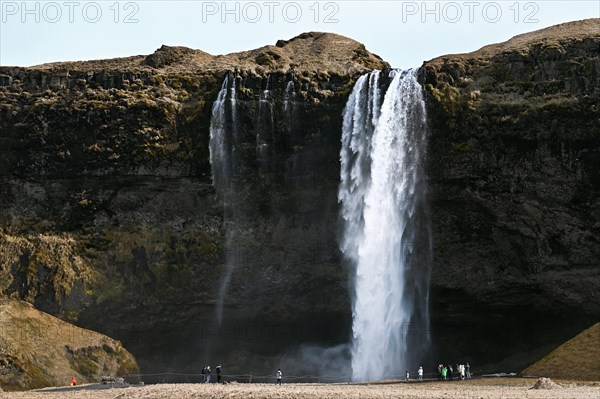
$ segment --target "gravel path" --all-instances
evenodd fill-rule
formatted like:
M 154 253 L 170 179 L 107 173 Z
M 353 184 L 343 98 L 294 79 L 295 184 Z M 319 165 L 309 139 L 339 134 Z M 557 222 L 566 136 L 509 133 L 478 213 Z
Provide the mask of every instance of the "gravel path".
M 47 391 L 0 393 L 0 399 L 206 399 L 239 398 L 266 399 L 314 399 L 347 398 L 366 399 L 370 398 L 427 399 L 441 398 L 480 399 L 538 398 L 543 399 L 600 399 L 600 383 L 577 383 L 559 382 L 558 386 L 551 389 L 530 389 L 537 381 L 530 379 L 485 379 L 481 380 L 454 382 L 396 383 L 388 384 L 354 385 L 310 384 L 285 384 L 281 386 L 261 384 L 230 384 L 226 385 L 180 384 L 163 384 L 138 387 L 52 392 Z

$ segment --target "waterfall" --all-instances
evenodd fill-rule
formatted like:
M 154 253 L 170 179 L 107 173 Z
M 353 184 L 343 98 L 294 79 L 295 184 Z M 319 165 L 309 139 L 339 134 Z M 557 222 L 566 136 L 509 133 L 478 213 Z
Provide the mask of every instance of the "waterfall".
M 393 71 L 388 77 L 378 70 L 358 78 L 344 111 L 341 153 L 341 176 L 338 196 L 344 228 L 340 249 L 355 268 L 353 307 L 353 336 L 352 365 L 353 379 L 359 381 L 401 377 L 405 371 L 417 369 L 428 345 L 428 287 L 431 265 L 431 240 L 425 195 L 426 191 L 425 161 L 426 151 L 426 120 L 424 98 L 415 71 Z M 391 82 L 382 100 L 382 87 L 391 77 Z
M 275 138 L 275 128 L 272 96 L 270 89 L 271 76 L 269 75 L 267 79 L 265 90 L 259 95 L 257 140 L 257 157 L 263 170 L 267 169 L 269 164 L 269 157 L 274 150 Z
M 239 157 L 237 123 L 237 95 L 235 78 L 230 78 L 229 73 L 225 78 L 213 106 L 210 127 L 209 152 L 213 184 L 217 197 L 223 201 L 224 211 L 224 223 L 227 229 L 225 233 L 225 248 L 232 248 L 235 232 L 229 229 L 236 217 L 236 209 L 230 197 L 230 193 L 235 190 L 233 177 L 238 173 L 239 163 L 236 157 Z M 230 251 L 226 251 L 226 270 L 220 286 L 217 299 L 216 312 L 217 323 L 221 325 L 223 314 L 224 301 L 235 267 L 235 256 L 230 255 Z
M 289 118 L 291 118 L 292 106 L 293 101 L 295 100 L 296 94 L 295 89 L 295 85 L 293 80 L 291 80 L 287 83 L 284 96 L 284 105 L 283 107 L 284 111 Z
M 224 80 L 216 100 L 213 105 L 212 110 L 210 129 L 209 150 L 209 156 L 211 167 L 213 186 L 218 195 L 222 195 L 224 190 L 228 187 L 228 181 L 230 174 L 228 158 L 229 152 L 227 147 L 226 128 L 226 109 L 225 104 L 228 91 L 229 79 L 228 74 Z
M 291 76 L 291 80 L 287 84 L 285 89 L 283 105 L 283 114 L 285 118 L 286 124 L 286 139 L 288 145 L 293 146 L 295 142 L 295 138 L 294 135 L 295 131 L 294 127 L 296 126 L 298 110 L 298 104 L 296 100 L 297 95 L 292 72 Z

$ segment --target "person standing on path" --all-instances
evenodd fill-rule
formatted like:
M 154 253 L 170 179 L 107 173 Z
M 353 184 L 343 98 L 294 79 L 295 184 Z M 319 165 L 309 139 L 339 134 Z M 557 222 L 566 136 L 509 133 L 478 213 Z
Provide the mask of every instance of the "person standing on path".
M 211 370 L 210 366 L 207 366 L 206 369 L 206 383 L 210 384 L 212 376 L 211 371 Z
M 471 379 L 470 366 L 470 365 L 467 361 L 465 368 L 466 379 Z
M 418 370 L 418 379 L 421 383 L 423 380 L 423 368 L 421 365 Z
M 221 373 L 221 366 L 220 364 L 216 367 L 217 379 L 217 383 L 221 383 L 222 382 Z
M 281 385 L 282 383 L 282 374 L 281 369 L 278 369 L 277 373 L 276 377 L 277 375 L 277 383 L 275 384 Z

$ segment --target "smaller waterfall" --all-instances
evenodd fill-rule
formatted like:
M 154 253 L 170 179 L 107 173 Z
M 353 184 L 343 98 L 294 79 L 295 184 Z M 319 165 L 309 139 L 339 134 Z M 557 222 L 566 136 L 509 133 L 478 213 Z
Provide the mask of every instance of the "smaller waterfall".
M 284 111 L 286 115 L 291 113 L 292 111 L 292 107 L 294 100 L 295 102 L 296 96 L 295 85 L 293 80 L 291 80 L 287 83 L 284 96 Z
M 270 89 L 271 81 L 271 75 L 268 76 L 265 89 L 259 97 L 258 118 L 257 141 L 257 157 L 259 160 L 262 168 L 264 171 L 268 167 L 270 155 L 274 151 L 275 133 L 275 129 L 272 94 Z
M 216 100 L 213 105 L 210 128 L 209 153 L 211 167 L 213 186 L 218 195 L 222 195 L 224 190 L 228 187 L 230 172 L 228 160 L 229 156 L 226 127 L 226 108 L 225 104 L 228 92 L 229 80 L 229 74 L 224 79 Z
M 283 114 L 285 115 L 286 123 L 287 144 L 293 145 L 294 141 L 294 129 L 295 123 L 297 116 L 297 105 L 296 100 L 297 94 L 295 89 L 295 85 L 293 79 L 293 73 L 292 75 L 292 79 L 287 83 L 284 95 L 283 108 Z
M 237 172 L 239 155 L 238 151 L 239 143 L 237 124 L 237 98 L 236 79 L 229 76 L 229 73 L 224 80 L 216 100 L 213 105 L 210 129 L 210 138 L 209 147 L 211 168 L 214 188 L 218 197 L 223 201 L 224 211 L 224 224 L 229 227 L 236 218 L 236 211 L 235 206 L 230 199 L 230 194 L 235 190 L 233 176 Z M 218 292 L 216 310 L 217 324 L 221 324 L 223 316 L 223 308 L 225 299 L 236 265 L 234 256 L 230 256 L 227 250 L 226 261 L 226 269 Z M 235 233 L 227 227 L 225 234 L 225 242 L 226 248 L 231 248 Z

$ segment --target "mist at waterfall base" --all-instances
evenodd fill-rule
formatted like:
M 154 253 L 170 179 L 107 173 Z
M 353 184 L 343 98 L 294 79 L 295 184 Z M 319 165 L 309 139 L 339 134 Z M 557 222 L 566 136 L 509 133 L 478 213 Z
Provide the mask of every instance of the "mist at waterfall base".
M 425 355 L 428 339 L 422 332 L 428 331 L 428 286 L 431 258 L 431 243 L 425 195 L 424 169 L 426 124 L 423 98 L 414 71 L 386 73 L 375 71 L 358 79 L 345 109 L 343 119 L 340 180 L 338 198 L 343 230 L 340 249 L 355 274 L 352 298 L 352 338 L 345 344 L 336 344 L 331 341 L 290 342 L 288 349 L 272 355 L 273 362 L 288 374 L 322 376 L 361 380 L 402 376 L 405 368 L 414 369 L 420 354 Z M 233 200 L 239 191 L 256 190 L 238 182 L 237 177 L 253 172 L 259 178 L 273 172 L 274 159 L 283 155 L 276 153 L 281 135 L 293 136 L 292 119 L 300 120 L 296 112 L 301 100 L 297 98 L 293 78 L 283 85 L 268 78 L 256 101 L 255 163 L 247 164 L 249 154 L 240 155 L 240 141 L 244 134 L 239 131 L 238 106 L 248 106 L 248 100 L 238 102 L 236 87 L 243 83 L 230 72 L 225 78 L 212 109 L 210 128 L 210 161 L 216 197 L 223 204 L 224 236 L 228 249 L 244 241 L 248 223 L 244 208 Z M 220 278 L 215 316 L 216 326 L 221 326 L 227 313 L 226 299 L 235 278 L 236 268 L 245 265 L 244 257 L 227 256 L 225 268 Z M 281 104 L 275 102 L 277 89 L 283 92 Z M 284 248 L 283 253 L 292 253 L 292 249 Z
M 387 77 L 379 70 L 363 76 L 358 80 L 348 101 L 344 115 L 341 155 L 341 180 L 338 194 L 345 231 L 339 248 L 355 267 L 353 314 L 352 374 L 355 381 L 402 377 L 406 370 L 414 370 L 425 357 L 429 342 L 428 290 L 431 266 L 431 238 L 425 196 L 426 117 L 423 94 L 414 70 L 404 71 L 391 71 Z M 381 90 L 385 79 L 393 78 L 384 96 Z

